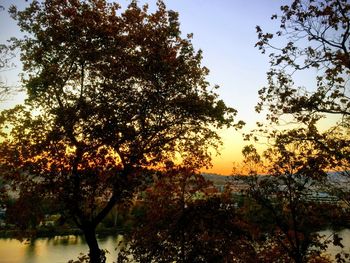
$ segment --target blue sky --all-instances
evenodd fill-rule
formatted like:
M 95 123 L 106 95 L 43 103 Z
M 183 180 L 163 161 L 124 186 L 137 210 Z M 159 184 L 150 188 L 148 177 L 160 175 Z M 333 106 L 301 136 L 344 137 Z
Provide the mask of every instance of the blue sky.
M 179 12 L 179 17 L 183 34 L 194 33 L 193 42 L 195 49 L 203 49 L 203 64 L 210 69 L 209 81 L 220 86 L 218 92 L 225 103 L 238 110 L 238 119 L 244 120 L 247 124 L 244 131 L 248 131 L 253 128 L 257 120 L 263 120 L 263 116 L 256 115 L 254 108 L 258 100 L 258 91 L 266 82 L 266 73 L 269 67 L 267 55 L 263 55 L 254 46 L 257 41 L 256 25 L 260 25 L 263 29 L 273 32 L 278 31 L 278 24 L 270 19 L 271 15 L 279 12 L 280 5 L 291 1 L 261 0 L 169 0 L 165 2 L 168 8 Z M 214 167 L 208 171 L 225 174 L 231 174 L 233 163 L 241 161 L 241 150 L 244 145 L 249 143 L 243 141 L 241 133 L 231 129 L 220 132 L 224 142 L 220 156 L 216 156 L 213 160 Z M 152 9 L 156 1 L 148 1 Z M 129 1 L 123 1 L 119 3 L 126 3 Z
M 218 92 L 225 103 L 238 110 L 238 119 L 244 120 L 247 124 L 246 131 L 252 128 L 257 120 L 262 120 L 264 116 L 259 116 L 253 111 L 258 99 L 257 90 L 266 84 L 266 72 L 268 68 L 268 56 L 260 54 L 258 49 L 254 47 L 257 37 L 255 30 L 255 25 L 260 25 L 263 29 L 273 32 L 278 30 L 277 21 L 270 21 L 271 15 L 279 12 L 279 8 L 283 3 L 287 3 L 291 1 L 261 0 L 165 0 L 167 8 L 179 12 L 179 18 L 183 34 L 194 33 L 193 42 L 195 49 L 203 49 L 203 65 L 209 68 L 210 72 L 208 79 L 212 85 L 220 85 Z M 241 160 L 240 152 L 244 144 L 240 133 L 233 130 L 225 130 L 220 132 L 224 140 L 224 144 L 221 150 L 221 156 L 215 157 L 213 161 L 214 167 L 209 171 L 226 174 L 230 174 L 232 167 L 232 162 Z M 3 10 L 0 16 L 1 37 L 0 42 L 4 42 L 10 36 L 19 34 L 17 27 Z M 17 75 L 20 71 L 20 63 L 16 69 L 9 72 L 1 72 L 1 78 L 11 84 L 18 80 Z M 25 0 L 0 0 L 0 4 L 7 7 L 9 3 L 21 6 L 25 5 Z M 12 98 L 6 103 L 2 102 L 1 108 L 12 105 L 21 98 Z M 148 2 L 151 10 L 155 8 L 155 0 L 138 1 L 142 3 Z M 130 1 L 120 0 L 120 4 L 125 7 Z

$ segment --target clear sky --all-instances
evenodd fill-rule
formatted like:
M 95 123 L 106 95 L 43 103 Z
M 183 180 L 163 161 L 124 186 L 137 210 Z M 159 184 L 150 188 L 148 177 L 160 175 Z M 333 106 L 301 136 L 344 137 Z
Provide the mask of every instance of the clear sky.
M 255 30 L 256 25 L 260 25 L 263 29 L 273 32 L 278 30 L 277 21 L 270 21 L 271 15 L 279 12 L 279 8 L 282 4 L 292 2 L 285 0 L 205 0 L 165 0 L 167 8 L 179 12 L 179 18 L 181 25 L 181 29 L 184 34 L 194 33 L 193 42 L 196 49 L 203 49 L 203 65 L 209 68 L 210 72 L 208 79 L 212 85 L 220 85 L 218 92 L 225 103 L 238 110 L 238 119 L 244 120 L 247 124 L 244 131 L 248 131 L 253 128 L 256 120 L 262 120 L 264 116 L 259 116 L 253 111 L 258 99 L 257 91 L 266 83 L 266 72 L 268 68 L 268 56 L 260 54 L 258 49 L 254 47 L 257 37 Z M 221 155 L 213 158 L 213 168 L 208 171 L 224 174 L 230 174 L 232 170 L 232 163 L 241 161 L 241 148 L 248 143 L 243 141 L 241 133 L 233 130 L 224 130 L 219 132 L 225 142 L 220 150 Z M 20 34 L 14 23 L 3 10 L 0 15 L 0 43 L 11 36 Z M 20 64 L 16 70 L 1 72 L 1 78 L 11 84 L 16 83 L 16 77 L 20 70 Z M 6 7 L 10 4 L 25 6 L 25 0 L 0 0 L 0 4 Z M 157 0 L 140 1 L 140 3 L 148 2 L 152 11 Z M 13 98 L 2 105 L 1 109 L 14 103 L 17 99 Z M 125 7 L 130 1 L 124 0 L 118 2 Z

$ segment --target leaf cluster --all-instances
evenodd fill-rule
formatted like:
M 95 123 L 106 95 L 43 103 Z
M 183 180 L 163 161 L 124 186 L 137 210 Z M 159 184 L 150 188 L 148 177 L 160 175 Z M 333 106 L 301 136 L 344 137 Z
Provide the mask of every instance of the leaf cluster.
M 201 65 L 202 52 L 194 50 L 190 37 L 182 37 L 177 12 L 167 10 L 162 1 L 158 1 L 156 10 L 151 14 L 147 5 L 139 6 L 135 0 L 123 11 L 117 3 L 110 3 L 105 0 L 61 0 L 39 1 L 34 0 L 24 11 L 12 6 L 9 12 L 25 36 L 20 39 L 12 39 L 12 48 L 18 48 L 23 66 L 22 83 L 27 95 L 26 103 L 1 112 L 0 172 L 10 190 L 18 194 L 29 193 L 34 198 L 46 198 L 59 205 L 63 216 L 71 219 L 84 231 L 93 231 L 115 204 L 130 200 L 139 189 L 145 186 L 154 169 L 162 169 L 169 160 L 173 162 L 178 160 L 189 163 L 199 168 L 210 164 L 210 147 L 216 149 L 221 143 L 216 128 L 231 127 L 237 111 L 225 105 L 206 80 L 209 70 Z

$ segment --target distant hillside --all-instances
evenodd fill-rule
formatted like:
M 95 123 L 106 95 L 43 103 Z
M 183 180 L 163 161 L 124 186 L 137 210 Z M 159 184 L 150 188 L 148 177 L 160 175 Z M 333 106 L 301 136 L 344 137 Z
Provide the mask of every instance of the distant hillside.
M 336 186 L 340 186 L 350 189 L 350 171 L 345 171 L 343 172 L 329 172 L 328 175 L 328 181 L 332 184 Z
M 227 176 L 216 174 L 211 174 L 203 173 L 202 175 L 205 179 L 214 183 L 214 185 L 224 185 L 228 182 L 232 181 L 232 177 L 231 176 Z
M 227 176 L 218 174 L 214 174 L 204 173 L 202 175 L 205 179 L 214 183 L 214 185 L 224 185 L 229 182 L 240 181 L 241 183 L 245 181 L 244 178 L 248 179 L 250 177 L 248 176 L 239 176 L 241 177 L 235 176 Z M 350 171 L 346 171 L 348 172 L 329 172 L 328 175 L 328 182 L 333 185 L 335 186 L 337 185 L 343 187 L 350 188 Z M 261 176 L 265 176 L 267 175 L 263 175 Z

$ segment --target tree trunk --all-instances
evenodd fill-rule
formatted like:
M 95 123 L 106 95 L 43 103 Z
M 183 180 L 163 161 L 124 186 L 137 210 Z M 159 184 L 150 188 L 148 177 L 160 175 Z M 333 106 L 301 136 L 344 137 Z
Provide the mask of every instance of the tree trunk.
M 96 238 L 95 227 L 90 226 L 92 227 L 85 227 L 83 230 L 86 241 L 89 247 L 89 253 L 90 263 L 105 263 L 105 257 L 103 251 L 100 250 L 100 249 Z

